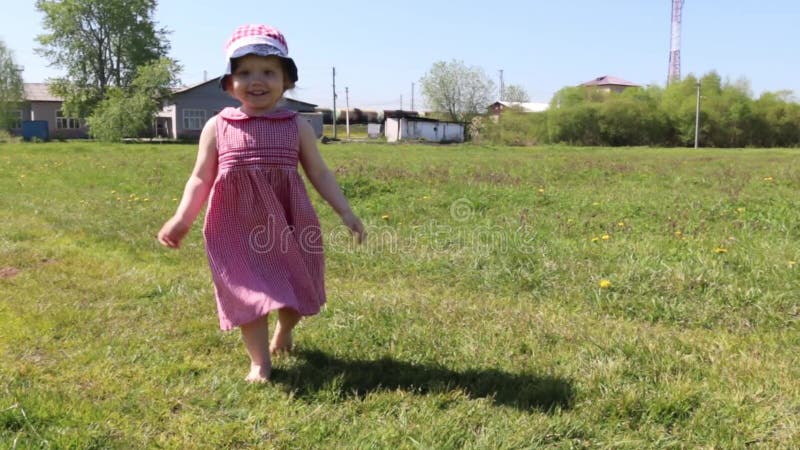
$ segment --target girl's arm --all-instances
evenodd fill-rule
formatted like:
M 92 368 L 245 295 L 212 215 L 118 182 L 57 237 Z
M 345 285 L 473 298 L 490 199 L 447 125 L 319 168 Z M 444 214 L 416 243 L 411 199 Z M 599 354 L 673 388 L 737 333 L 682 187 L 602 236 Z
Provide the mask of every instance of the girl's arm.
M 183 196 L 175 214 L 162 227 L 158 234 L 158 241 L 169 248 L 178 248 L 181 241 L 188 232 L 207 199 L 217 174 L 216 125 L 216 115 L 207 121 L 201 133 L 197 158 L 193 171 L 186 184 Z
M 304 119 L 298 116 L 297 120 L 300 140 L 300 161 L 307 176 L 314 187 L 341 218 L 344 223 L 356 237 L 360 244 L 365 237 L 364 227 L 359 218 L 353 213 L 334 176 L 325 163 L 320 154 L 316 144 L 316 135 L 310 124 Z

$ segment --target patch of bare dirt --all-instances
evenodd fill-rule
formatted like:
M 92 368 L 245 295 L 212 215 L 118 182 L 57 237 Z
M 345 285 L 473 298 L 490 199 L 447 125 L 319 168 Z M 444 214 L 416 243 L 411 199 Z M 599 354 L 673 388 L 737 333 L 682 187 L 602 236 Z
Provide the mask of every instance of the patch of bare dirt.
M 4 267 L 0 268 L 0 279 L 8 279 L 13 277 L 19 274 L 20 270 L 14 267 L 13 267 L 7 266 L 9 267 Z

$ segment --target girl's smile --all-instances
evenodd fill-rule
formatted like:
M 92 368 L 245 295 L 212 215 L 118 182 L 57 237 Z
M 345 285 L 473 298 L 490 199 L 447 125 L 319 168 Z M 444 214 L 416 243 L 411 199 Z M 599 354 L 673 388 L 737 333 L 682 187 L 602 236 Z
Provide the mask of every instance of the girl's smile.
M 279 58 L 271 56 L 246 55 L 238 60 L 231 78 L 231 94 L 242 103 L 242 110 L 249 115 L 258 115 L 270 112 L 276 107 L 282 96 L 285 89 L 285 80 L 283 65 Z

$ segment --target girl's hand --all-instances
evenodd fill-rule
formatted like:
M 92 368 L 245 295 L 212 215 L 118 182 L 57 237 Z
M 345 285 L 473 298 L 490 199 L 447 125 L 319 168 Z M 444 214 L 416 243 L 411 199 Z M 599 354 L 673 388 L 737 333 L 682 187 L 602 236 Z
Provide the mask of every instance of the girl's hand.
M 359 218 L 351 211 L 349 211 L 341 215 L 342 222 L 350 229 L 352 234 L 356 237 L 357 243 L 361 244 L 366 238 L 366 233 L 363 225 Z
M 172 248 L 179 248 L 181 240 L 184 238 L 189 231 L 191 224 L 186 224 L 176 217 L 171 217 L 162 227 L 157 236 L 159 242 L 163 245 Z

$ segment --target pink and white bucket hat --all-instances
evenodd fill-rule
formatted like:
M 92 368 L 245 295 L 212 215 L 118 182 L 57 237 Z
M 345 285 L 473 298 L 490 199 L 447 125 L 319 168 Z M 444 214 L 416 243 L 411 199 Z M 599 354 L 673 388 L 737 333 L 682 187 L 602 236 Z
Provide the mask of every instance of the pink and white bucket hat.
M 298 79 L 298 71 L 295 63 L 288 55 L 288 46 L 282 33 L 273 27 L 260 25 L 243 25 L 237 28 L 225 45 L 225 51 L 227 62 L 227 66 L 224 74 L 220 80 L 220 85 L 224 90 L 227 78 L 232 72 L 231 60 L 250 54 L 262 56 L 276 56 L 282 59 L 285 63 L 290 80 L 295 83 Z

